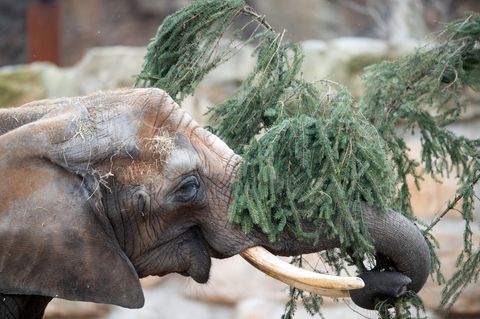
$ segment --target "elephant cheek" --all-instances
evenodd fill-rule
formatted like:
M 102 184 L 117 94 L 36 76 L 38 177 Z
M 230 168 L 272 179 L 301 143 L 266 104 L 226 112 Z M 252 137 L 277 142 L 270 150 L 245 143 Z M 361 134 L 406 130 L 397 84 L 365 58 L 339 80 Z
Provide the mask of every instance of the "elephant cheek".
M 132 261 L 140 277 L 145 277 L 151 275 L 162 276 L 171 273 L 177 273 L 190 277 L 200 283 L 204 283 L 208 281 L 210 272 L 211 262 L 210 256 L 208 252 L 208 247 L 202 236 L 200 231 L 195 227 L 190 229 L 186 232 L 168 242 L 153 248 Z

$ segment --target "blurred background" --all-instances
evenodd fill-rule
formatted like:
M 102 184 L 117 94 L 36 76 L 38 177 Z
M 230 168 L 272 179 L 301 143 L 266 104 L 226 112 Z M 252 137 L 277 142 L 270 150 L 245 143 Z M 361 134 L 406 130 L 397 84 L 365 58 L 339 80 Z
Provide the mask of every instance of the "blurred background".
M 0 0 L 0 107 L 17 106 L 32 100 L 51 97 L 80 95 L 102 90 L 133 85 L 135 75 L 140 71 L 146 46 L 166 16 L 188 4 L 190 0 L 46 0 L 42 1 L 22 0 Z M 358 97 L 362 92 L 360 75 L 367 65 L 407 54 L 417 47 L 431 43 L 447 22 L 463 17 L 467 11 L 480 11 L 480 1 L 476 0 L 294 0 L 252 0 L 247 2 L 265 17 L 276 30 L 287 29 L 286 38 L 302 42 L 305 50 L 304 77 L 313 81 L 328 79 L 344 84 Z M 141 310 L 128 310 L 112 306 L 56 300 L 49 305 L 46 318 L 93 318 L 97 319 L 158 318 L 239 319 L 280 318 L 287 296 L 288 288 L 257 271 L 239 257 L 229 259 L 214 262 L 209 283 L 205 285 L 198 285 L 191 280 L 175 275 L 143 280 L 147 305 Z M 219 102 L 232 93 L 253 67 L 251 48 L 247 47 L 231 60 L 208 75 L 200 85 L 195 94 L 184 101 L 183 105 L 201 123 L 205 123 L 204 112 L 208 106 Z M 442 288 L 430 280 L 421 293 L 429 318 L 480 318 L 480 288 L 476 285 L 469 285 L 448 314 L 436 314 Z M 455 179 L 449 178 L 440 183 L 426 177 L 420 192 L 412 185 L 414 211 L 426 222 L 431 221 L 453 197 L 457 185 Z M 439 241 L 442 269 L 447 278 L 454 272 L 456 258 L 463 245 L 463 223 L 456 212 L 452 211 L 436 228 L 434 233 Z M 466 91 L 470 104 L 462 121 L 450 127 L 453 132 L 472 138 L 480 136 L 480 112 L 478 96 Z M 347 300 L 336 303 L 325 299 L 324 318 L 375 318 L 375 313 L 359 309 Z M 412 157 L 419 157 L 419 141 L 415 134 L 408 138 Z M 309 318 L 306 312 L 299 306 L 297 318 Z M 476 242 L 480 242 L 480 234 L 477 222 L 475 230 Z M 476 218 L 480 217 L 480 206 L 477 202 Z

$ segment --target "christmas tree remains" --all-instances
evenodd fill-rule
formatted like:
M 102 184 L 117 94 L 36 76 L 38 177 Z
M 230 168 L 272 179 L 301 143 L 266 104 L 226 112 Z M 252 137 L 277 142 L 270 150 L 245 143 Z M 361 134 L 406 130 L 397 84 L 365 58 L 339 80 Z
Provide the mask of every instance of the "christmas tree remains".
M 428 226 L 424 225 L 424 233 L 432 249 L 433 270 L 440 284 L 443 280 L 435 253 L 436 242 L 429 232 L 459 200 L 463 200 L 461 213 L 466 222 L 464 238 L 465 247 L 459 260 L 459 270 L 448 283 L 443 293 L 443 304 L 448 307 L 467 283 L 477 280 L 480 269 L 480 251 L 473 246 L 471 228 L 474 193 L 473 188 L 480 178 L 480 141 L 456 136 L 446 129 L 447 125 L 458 119 L 464 109 L 463 92 L 468 87 L 478 90 L 480 82 L 480 53 L 479 49 L 480 17 L 474 14 L 449 26 L 444 41 L 433 47 L 420 49 L 414 54 L 394 62 L 384 62 L 367 69 L 363 79 L 365 90 L 363 97 L 356 102 L 342 86 L 327 84 L 318 87 L 303 80 L 300 73 L 303 57 L 300 45 L 283 41 L 284 33 L 275 32 L 264 19 L 240 0 L 200 0 L 166 18 L 149 46 L 143 68 L 138 77 L 137 85 L 161 87 L 178 101 L 192 92 L 208 72 L 231 57 L 246 44 L 254 44 L 257 61 L 255 68 L 232 96 L 209 110 L 211 129 L 238 153 L 242 155 L 245 161 L 235 181 L 230 216 L 231 221 L 240 225 L 247 232 L 254 226 L 259 227 L 274 242 L 282 232 L 292 232 L 300 239 L 318 238 L 315 233 L 305 233 L 299 225 L 300 220 L 309 220 L 330 236 L 339 236 L 342 250 L 324 252 L 324 258 L 340 272 L 349 263 L 363 271 L 363 259 L 373 257 L 373 247 L 359 214 L 363 201 L 384 209 L 391 207 L 403 212 L 415 222 L 410 206 L 410 194 L 405 180 L 409 174 L 417 180 L 422 177 L 415 169 L 420 163 L 408 158 L 403 133 L 396 129 L 401 122 L 406 130 L 418 130 L 422 137 L 422 160 L 425 166 L 425 173 L 439 179 L 445 174 L 456 173 L 461 182 L 457 195 L 442 214 Z M 319 313 L 321 298 L 292 288 L 284 317 L 293 317 L 296 301 L 299 297 L 312 314 Z M 398 302 L 393 312 L 379 305 L 381 318 L 399 317 L 406 318 L 412 317 L 410 304 L 421 310 L 421 303 L 415 295 L 409 295 Z M 250 34 L 245 36 L 245 27 L 234 29 L 235 21 L 249 17 L 246 26 L 255 26 Z M 301 266 L 303 260 L 300 255 L 293 261 Z

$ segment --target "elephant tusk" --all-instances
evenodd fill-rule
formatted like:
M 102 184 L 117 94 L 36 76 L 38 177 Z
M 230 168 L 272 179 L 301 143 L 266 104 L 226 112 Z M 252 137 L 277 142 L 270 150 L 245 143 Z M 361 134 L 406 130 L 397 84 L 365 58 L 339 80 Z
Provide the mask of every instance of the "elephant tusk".
M 358 277 L 344 277 L 321 274 L 296 267 L 280 259 L 262 247 L 258 246 L 246 249 L 240 255 L 259 270 L 276 279 L 296 288 L 316 294 L 329 297 L 340 298 L 350 297 L 349 290 L 364 288 L 365 285 L 362 279 Z

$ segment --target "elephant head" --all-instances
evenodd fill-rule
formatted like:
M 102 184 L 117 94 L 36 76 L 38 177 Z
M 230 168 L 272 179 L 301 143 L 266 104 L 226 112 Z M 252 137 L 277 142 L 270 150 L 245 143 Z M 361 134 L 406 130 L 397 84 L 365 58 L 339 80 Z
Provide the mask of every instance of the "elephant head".
M 259 230 L 245 235 L 238 227 L 229 223 L 227 211 L 230 203 L 232 180 L 242 159 L 217 137 L 201 127 L 165 93 L 158 89 L 127 89 L 81 97 L 39 101 L 0 111 L 0 171 L 4 179 L 0 186 L 0 294 L 38 295 L 115 304 L 131 308 L 140 307 L 145 303 L 138 277 L 181 273 L 201 283 L 208 281 L 212 257 L 223 258 L 244 252 L 249 247 L 262 246 L 274 254 L 285 255 L 313 252 L 338 246 L 337 238 L 320 239 L 316 245 L 299 241 L 287 234 L 277 242 L 271 244 Z M 399 295 L 406 289 L 419 291 L 429 273 L 429 252 L 422 235 L 412 223 L 394 211 L 380 215 L 374 208 L 365 207 L 363 217 L 369 228 L 379 255 L 390 262 L 389 268 L 364 274 L 366 285 L 359 296 L 351 295 L 360 306 L 372 308 L 375 298 L 389 299 Z M 277 277 L 287 276 L 274 267 L 269 269 L 254 253 L 250 260 Z

